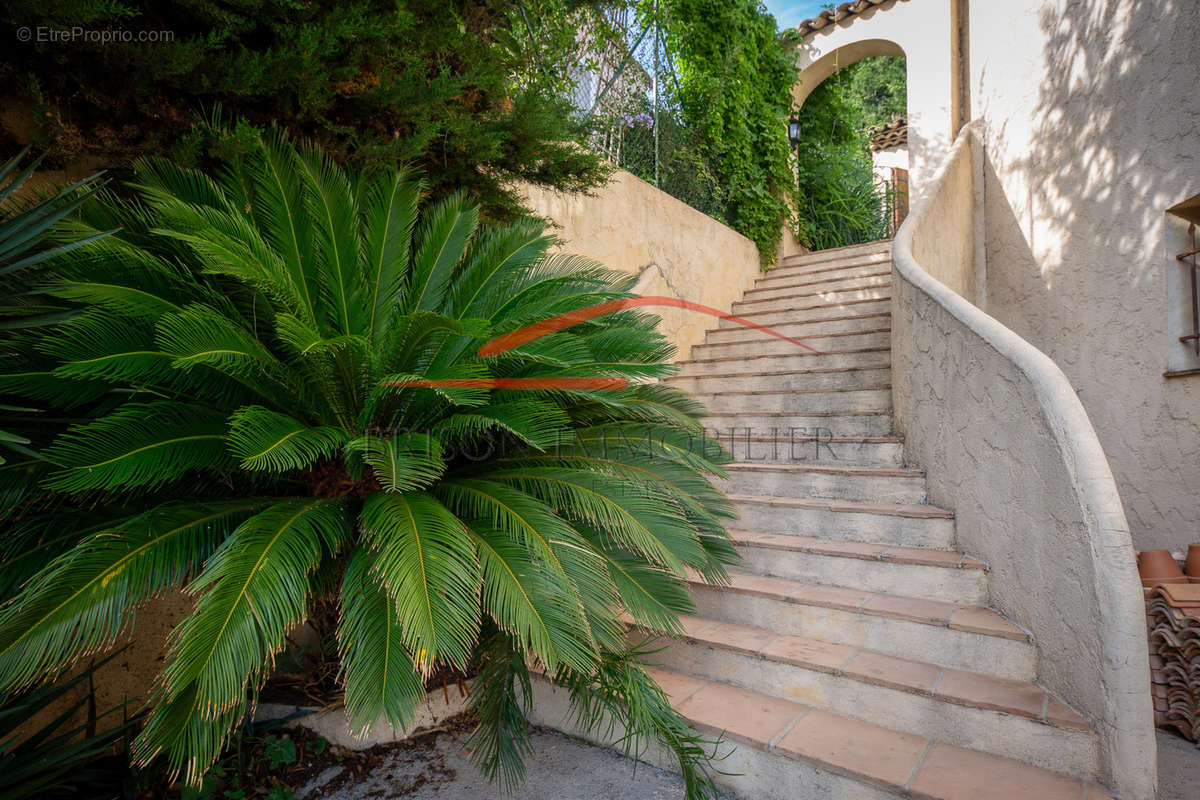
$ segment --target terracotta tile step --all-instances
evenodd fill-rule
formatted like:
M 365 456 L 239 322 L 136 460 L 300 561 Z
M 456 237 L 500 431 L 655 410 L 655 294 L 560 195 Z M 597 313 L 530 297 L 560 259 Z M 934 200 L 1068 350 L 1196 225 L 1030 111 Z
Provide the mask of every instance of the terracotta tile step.
M 866 243 L 826 249 L 786 256 L 782 260 L 784 266 L 806 265 L 816 263 L 843 260 L 849 260 L 853 258 L 884 255 L 890 258 L 891 248 L 891 240 L 881 240 L 877 243 Z
M 806 705 L 660 668 L 651 668 L 652 675 L 668 695 L 673 706 L 699 728 L 742 745 L 811 763 L 824 769 L 901 794 L 945 800 L 1009 800 L 1013 798 L 1037 798 L 1041 800 L 1081 800 L 1091 788 L 1087 782 L 1015 761 L 896 731 Z
M 738 316 L 765 311 L 791 310 L 810 306 L 814 302 L 820 305 L 837 305 L 856 300 L 880 300 L 890 297 L 891 286 L 889 282 L 874 286 L 837 288 L 820 291 L 791 294 L 782 297 L 754 298 L 736 301 L 731 304 L 731 312 Z
M 798 261 L 798 257 L 788 257 L 784 262 L 767 270 L 766 277 L 784 276 L 794 274 L 810 274 L 853 266 L 863 267 L 891 263 L 891 256 L 889 252 L 874 252 L 836 258 L 814 259 L 807 262 Z
M 796 285 L 786 284 L 776 286 L 758 287 L 745 290 L 740 302 L 755 302 L 768 299 L 778 299 L 824 295 L 855 289 L 884 288 L 890 287 L 890 272 L 882 274 L 844 277 L 838 276 Z
M 830 261 L 804 266 L 780 267 L 769 270 L 764 277 L 755 280 L 755 286 L 777 285 L 791 281 L 813 279 L 827 279 L 833 276 L 858 273 L 865 274 L 891 273 L 892 265 L 890 257 L 877 255 L 842 261 Z
M 763 278 L 756 282 L 753 288 L 745 290 L 743 297 L 749 299 L 771 293 L 782 292 L 787 294 L 775 294 L 770 296 L 794 296 L 802 292 L 809 293 L 819 288 L 824 292 L 832 291 L 836 288 L 858 288 L 882 285 L 890 283 L 891 271 L 889 267 L 886 271 L 851 271 L 847 274 L 829 274 L 809 280 L 803 279 L 788 280 L 777 277 L 771 285 L 763 285 Z
M 693 588 L 756 596 L 790 604 L 823 607 L 853 613 L 899 620 L 1022 642 L 1031 641 L 1028 633 L 996 612 L 984 606 L 959 604 L 922 598 L 830 586 L 729 570 L 730 584 L 723 586 L 712 586 L 696 575 L 688 579 Z
M 803 308 L 744 312 L 738 316 L 761 325 L 797 325 L 823 322 L 832 318 L 842 318 L 846 316 L 889 312 L 891 308 L 890 297 L 861 300 L 846 300 L 836 303 L 822 302 L 808 305 Z M 746 327 L 741 323 L 726 319 L 721 319 L 716 330 L 742 330 Z
M 690 354 L 693 359 L 713 358 L 722 356 L 737 357 L 772 355 L 789 355 L 799 352 L 823 352 L 870 348 L 891 348 L 891 328 L 877 328 L 792 337 L 795 341 L 788 341 L 763 334 L 752 340 L 698 344 L 693 346 Z
M 890 354 L 891 347 L 865 347 L 861 348 L 830 349 L 815 353 L 810 351 L 784 354 L 772 354 L 737 356 L 723 356 L 708 358 L 692 359 L 676 362 L 681 367 L 693 364 L 726 362 L 731 363 L 765 362 L 769 370 L 770 359 L 790 359 L 806 357 L 812 357 L 874 353 Z M 761 374 L 757 370 L 747 370 L 736 374 L 741 377 L 745 377 L 749 374 Z
M 717 373 L 707 373 L 701 376 L 691 376 L 677 375 L 663 378 L 663 382 L 675 382 L 700 378 L 710 379 L 715 378 L 763 378 L 787 376 L 799 376 L 821 374 L 833 374 L 880 370 L 889 370 L 889 366 L 867 365 L 855 365 L 842 367 L 825 367 L 782 369 L 776 370 L 755 370 L 753 374 L 748 375 L 745 371 Z M 732 361 L 738 361 L 741 359 L 726 359 Z M 681 364 L 686 362 L 676 362 Z
M 922 503 L 927 496 L 924 471 L 902 467 L 880 466 L 849 466 L 822 464 L 765 462 L 760 455 L 755 463 L 736 463 L 725 466 L 727 477 L 717 483 L 725 491 L 736 493 L 750 492 L 781 497 L 814 497 L 858 501 L 880 501 L 892 503 Z
M 1093 730 L 1086 719 L 1036 684 L 907 659 L 858 647 L 691 616 L 683 616 L 683 641 L 728 650 L 759 659 L 838 676 L 854 681 L 927 696 L 947 703 L 1017 716 L 1065 729 L 1087 732 Z M 629 620 L 626 624 L 654 634 L 670 635 Z
M 774 331 L 796 338 L 806 335 L 818 334 L 826 329 L 851 330 L 867 327 L 891 330 L 891 314 L 889 310 L 837 315 L 804 321 L 781 322 L 770 326 Z M 749 339 L 757 340 L 766 336 L 762 332 L 734 323 L 729 325 L 705 330 L 705 343 L 715 343 L 714 338 L 721 342 L 742 341 Z
M 892 300 L 892 294 L 885 292 L 875 297 L 838 297 L 835 301 L 831 299 L 792 303 L 780 308 L 763 308 L 759 307 L 767 300 L 749 303 L 733 302 L 732 306 L 747 306 L 740 311 L 732 311 L 734 317 L 741 317 L 752 320 L 765 314 L 789 313 L 799 311 L 810 311 L 815 308 L 828 308 L 845 309 L 845 313 L 851 312 L 851 307 L 861 305 L 865 302 L 882 302 Z
M 759 503 L 788 508 L 820 510 L 840 513 L 877 515 L 927 519 L 953 519 L 953 513 L 934 506 L 919 504 L 897 504 L 862 501 L 844 501 L 821 498 L 786 498 L 763 495 L 738 494 L 730 496 L 730 500 L 736 503 Z
M 878 385 L 830 388 L 818 388 L 767 390 L 725 390 L 691 393 L 697 399 L 703 401 L 716 397 L 750 397 L 784 395 L 788 396 L 821 393 L 845 393 L 885 391 L 891 391 L 891 383 Z
M 833 436 L 830 430 L 821 431 L 781 429 L 774 432 L 742 428 L 722 429 L 706 426 L 707 435 L 725 447 L 735 461 L 745 461 L 794 464 L 801 463 L 887 467 L 901 467 L 904 463 L 902 438 L 892 436 Z
M 887 261 L 865 261 L 861 263 L 848 263 L 797 272 L 780 272 L 772 271 L 754 281 L 754 289 L 796 286 L 854 277 L 882 277 L 891 275 L 891 263 Z
M 754 463 L 735 463 L 724 466 L 727 471 L 768 473 L 821 474 L 850 477 L 924 478 L 925 473 L 922 469 L 899 467 L 849 466 Z
M 728 533 L 737 545 L 826 556 L 850 558 L 929 567 L 987 571 L 986 562 L 956 551 L 893 545 L 881 543 L 855 542 L 832 540 L 796 535 L 767 533 L 730 529 Z

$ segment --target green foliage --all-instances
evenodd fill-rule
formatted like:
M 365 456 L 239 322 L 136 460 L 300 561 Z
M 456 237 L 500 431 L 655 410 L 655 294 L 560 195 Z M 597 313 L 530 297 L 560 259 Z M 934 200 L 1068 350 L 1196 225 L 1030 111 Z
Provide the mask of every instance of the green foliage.
M 906 59 L 899 56 L 866 58 L 846 67 L 839 73 L 837 84 L 848 102 L 852 103 L 860 111 L 862 124 L 869 126 L 881 125 L 906 116 L 907 112 L 906 73 Z
M 784 39 L 777 35 L 774 18 L 765 11 L 759 0 L 662 0 L 665 28 L 679 64 L 680 98 L 684 120 L 698 133 L 701 154 L 710 166 L 716 181 L 725 191 L 724 221 L 757 243 L 764 263 L 773 261 L 787 209 L 785 197 L 793 183 L 786 134 L 786 120 L 793 106 L 791 91 L 797 77 L 794 56 Z
M 115 654 L 68 679 L 26 691 L 0 695 L 0 796 L 8 800 L 22 800 L 38 798 L 91 798 L 106 800 L 124 795 L 127 775 L 122 759 L 113 757 L 114 748 L 128 735 L 133 721 L 114 724 L 105 718 L 126 711 L 122 706 L 97 715 L 91 681 L 95 671 L 113 658 Z M 34 718 L 51 708 L 53 716 L 34 726 Z M 80 695 L 77 689 L 86 682 L 88 691 Z M 108 730 L 98 732 L 99 724 L 107 724 Z
M 492 215 L 509 216 L 518 208 L 508 182 L 519 179 L 566 190 L 594 186 L 605 174 L 598 158 L 578 145 L 583 130 L 570 113 L 560 74 L 547 74 L 547 61 L 526 45 L 522 3 L 509 0 L 481 3 L 463 0 L 354 0 L 350 3 L 194 0 L 69 0 L 53 3 L 13 0 L 0 9 L 2 27 L 68 31 L 74 26 L 131 31 L 134 41 L 9 41 L 0 56 L 0 81 L 36 112 L 38 143 L 59 164 L 90 154 L 108 165 L 123 166 L 139 155 L 162 154 L 193 164 L 252 141 L 256 127 L 276 123 L 318 142 L 338 159 L 377 163 L 412 161 L 424 167 L 434 192 L 469 189 Z M 536 33 L 561 48 L 575 3 L 542 1 L 532 10 L 538 20 L 555 20 L 554 31 L 543 23 Z M 196 125 L 197 114 L 210 115 L 219 105 L 242 122 L 230 135 L 214 138 L 211 128 Z M 138 41 L 136 34 L 167 31 L 170 40 Z
M 904 58 L 871 58 L 849 65 L 821 83 L 810 95 L 801 110 L 801 138 L 797 151 L 798 192 L 797 196 L 798 240 L 810 249 L 825 249 L 880 239 L 888 236 L 887 198 L 875 184 L 869 142 L 869 125 L 889 121 L 905 112 Z
M 721 526 L 734 510 L 710 481 L 728 456 L 700 432 L 698 403 L 663 385 L 638 382 L 670 374 L 672 352 L 648 315 L 628 311 L 590 321 L 494 356 L 480 356 L 481 344 L 541 319 L 629 295 L 633 279 L 574 257 L 547 254 L 550 242 L 536 223 L 485 224 L 461 194 L 423 201 L 423 182 L 405 170 L 346 171 L 315 147 L 296 147 L 280 133 L 254 142 L 210 174 L 155 160 L 137 162 L 132 201 L 106 195 L 78 220 L 60 222 L 64 236 L 84 237 L 119 226 L 119 232 L 58 256 L 44 279 L 72 306 L 70 320 L 1 334 L 9 358 L 0 391 L 48 403 L 46 418 L 13 427 L 37 458 L 19 471 L 0 470 L 0 494 L 15 525 L 5 556 L 25 577 L 4 577 L 16 595 L 0 607 L 0 691 L 20 690 L 109 645 L 136 624 L 136 607 L 162 591 L 181 588 L 196 597 L 195 609 L 175 628 L 145 726 L 131 747 L 140 765 L 160 760 L 195 788 L 229 744 L 294 626 L 331 600 L 341 607 L 336 633 L 349 720 L 360 731 L 383 717 L 396 726 L 409 723 L 430 674 L 479 662 L 480 757 L 494 774 L 520 775 L 522 714 L 515 691 L 531 663 L 561 684 L 591 687 L 678 753 L 694 797 L 711 794 L 703 750 L 665 702 L 645 704 L 652 685 L 627 651 L 624 614 L 655 628 L 679 631 L 677 614 L 691 610 L 685 579 L 691 570 L 719 582 L 736 556 Z M 565 377 L 629 378 L 630 387 L 612 391 L 501 390 L 469 386 L 419 386 L 416 380 Z
M 297 750 L 295 741 L 287 737 L 267 736 L 264 745 L 264 754 L 268 761 L 268 768 L 273 770 L 282 765 L 295 763 L 297 756 Z

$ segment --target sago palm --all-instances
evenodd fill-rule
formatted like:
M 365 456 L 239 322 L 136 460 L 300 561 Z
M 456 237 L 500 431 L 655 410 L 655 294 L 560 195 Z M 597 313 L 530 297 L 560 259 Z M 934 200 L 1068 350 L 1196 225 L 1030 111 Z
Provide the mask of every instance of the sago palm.
M 29 685 L 108 645 L 134 624 L 136 610 L 167 590 L 182 588 L 196 597 L 194 611 L 177 626 L 134 755 L 143 764 L 160 757 L 192 783 L 212 764 L 256 697 L 289 630 L 304 620 L 313 601 L 333 599 L 341 608 L 337 636 L 347 711 L 353 727 L 409 723 L 431 671 L 478 660 L 476 754 L 489 773 L 513 782 L 521 773 L 530 668 L 570 688 L 581 717 L 594 724 L 614 715 L 637 737 L 657 737 L 678 753 L 693 797 L 712 791 L 702 749 L 625 644 L 628 619 L 671 631 L 691 605 L 684 580 L 690 570 L 718 582 L 735 556 L 719 520 L 732 509 L 710 482 L 725 454 L 703 435 L 694 401 L 650 379 L 668 374 L 671 351 L 649 317 L 627 311 L 591 320 L 493 356 L 479 355 L 483 343 L 549 317 L 629 295 L 632 279 L 577 258 L 550 254 L 540 224 L 484 225 L 464 196 L 425 204 L 420 181 L 401 169 L 362 175 L 341 169 L 318 152 L 271 136 L 210 175 L 158 161 L 141 162 L 125 199 L 108 194 L 61 236 L 72 239 L 120 229 L 56 259 L 41 290 L 76 309 L 66 322 L 8 334 L 0 389 L 56 410 L 22 431 L 41 455 L 4 473 L 4 487 L 37 485 L 36 492 L 10 495 L 6 584 L 21 586 L 0 610 L 0 691 Z M 621 389 L 495 389 L 488 381 L 518 378 L 627 378 Z

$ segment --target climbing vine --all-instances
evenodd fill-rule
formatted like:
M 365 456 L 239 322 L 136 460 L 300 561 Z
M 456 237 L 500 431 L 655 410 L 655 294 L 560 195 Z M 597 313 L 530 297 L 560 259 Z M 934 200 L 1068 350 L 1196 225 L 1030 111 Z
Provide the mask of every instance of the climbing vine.
M 791 89 L 796 79 L 795 59 L 786 41 L 776 31 L 775 21 L 758 0 L 659 0 L 657 9 L 678 68 L 679 92 L 684 120 L 695 129 L 701 151 L 725 193 L 725 221 L 757 244 L 764 264 L 773 260 L 788 207 L 784 197 L 794 186 L 785 124 L 792 107 Z

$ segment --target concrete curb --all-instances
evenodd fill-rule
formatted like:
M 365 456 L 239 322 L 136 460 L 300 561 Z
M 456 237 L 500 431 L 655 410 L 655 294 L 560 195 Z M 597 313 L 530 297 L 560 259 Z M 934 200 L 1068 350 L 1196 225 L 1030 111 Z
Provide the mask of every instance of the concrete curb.
M 428 692 L 418 707 L 412 723 L 406 728 L 393 728 L 382 715 L 362 736 L 355 736 L 352 732 L 344 707 L 340 705 L 327 707 L 264 703 L 256 708 L 253 718 L 255 722 L 283 719 L 299 712 L 310 712 L 304 716 L 287 723 L 288 727 L 299 726 L 319 735 L 330 743 L 352 750 L 364 750 L 377 745 L 405 741 L 425 729 L 436 726 L 466 711 L 471 700 L 456 687 L 448 689 L 449 702 L 446 697 L 447 692 L 440 688 Z

